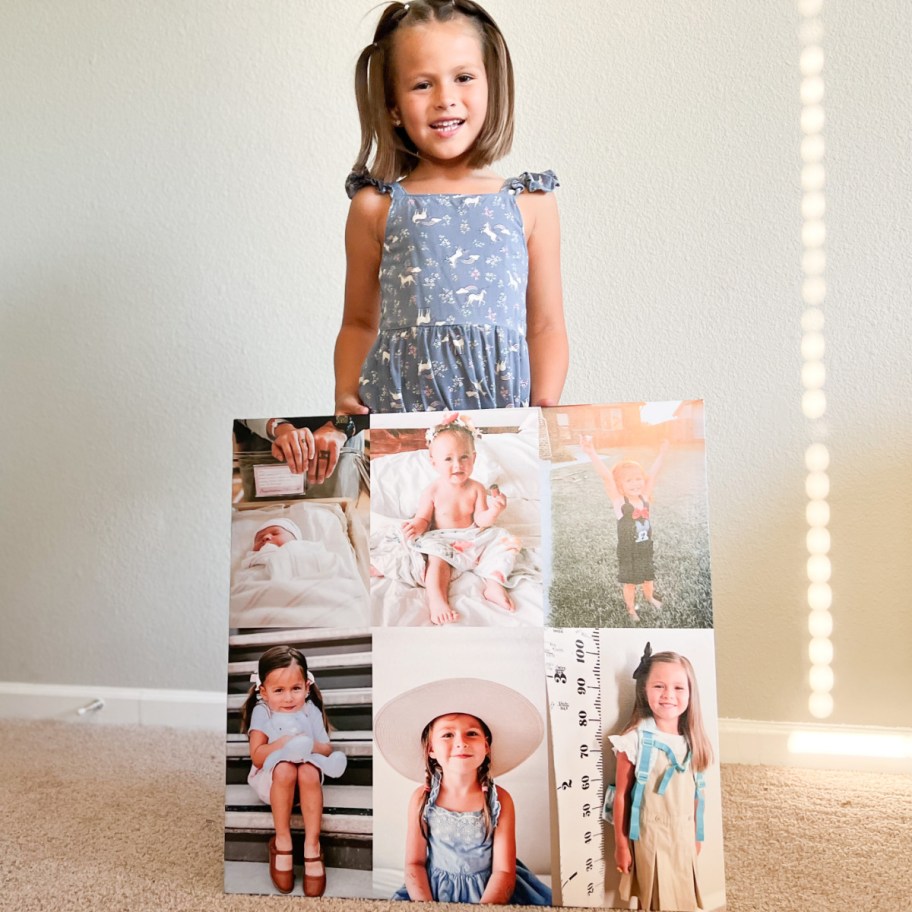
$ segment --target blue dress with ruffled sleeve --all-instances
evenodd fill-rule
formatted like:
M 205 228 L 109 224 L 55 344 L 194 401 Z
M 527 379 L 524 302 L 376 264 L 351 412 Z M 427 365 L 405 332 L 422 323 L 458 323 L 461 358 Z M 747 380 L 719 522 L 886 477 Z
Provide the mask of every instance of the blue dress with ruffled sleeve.
M 498 822 L 501 808 L 494 783 L 488 789 L 488 805 L 492 822 L 492 833 L 486 833 L 483 811 L 457 812 L 437 807 L 436 802 L 440 788 L 440 776 L 433 780 L 424 814 L 428 827 L 427 873 L 433 900 L 440 902 L 479 903 L 492 872 L 493 860 L 493 830 Z M 552 891 L 531 872 L 521 861 L 517 858 L 515 889 L 508 903 L 512 904 L 552 906 Z M 410 900 L 404 885 L 392 898 L 396 900 Z
M 506 181 L 498 192 L 477 194 L 409 194 L 400 183 L 383 183 L 363 174 L 350 174 L 346 186 L 350 198 L 366 185 L 391 196 L 379 275 L 381 302 L 379 334 L 361 369 L 359 392 L 362 402 L 375 412 L 518 407 L 529 405 L 530 377 L 526 332 L 526 294 L 528 279 L 528 254 L 517 196 L 521 192 L 552 191 L 559 185 L 553 172 L 527 173 Z

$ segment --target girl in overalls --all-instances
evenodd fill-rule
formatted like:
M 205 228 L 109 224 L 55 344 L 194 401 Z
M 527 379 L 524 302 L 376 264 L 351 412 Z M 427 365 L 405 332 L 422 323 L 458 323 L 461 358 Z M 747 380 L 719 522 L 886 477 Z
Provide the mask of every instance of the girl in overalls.
M 615 861 L 621 877 L 620 895 L 626 902 L 636 896 L 640 909 L 685 912 L 702 908 L 697 861 L 703 839 L 703 773 L 712 762 L 712 748 L 704 729 L 694 670 L 688 659 L 670 650 L 652 655 L 649 643 L 633 676 L 636 680 L 635 703 L 631 716 L 621 734 L 608 737 L 617 757 L 617 782 L 612 811 L 615 835 Z

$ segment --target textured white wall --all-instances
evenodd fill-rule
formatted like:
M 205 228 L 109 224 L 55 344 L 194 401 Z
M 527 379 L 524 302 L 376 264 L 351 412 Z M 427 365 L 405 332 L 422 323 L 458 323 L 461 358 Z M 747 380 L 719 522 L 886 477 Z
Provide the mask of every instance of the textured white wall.
M 341 309 L 344 181 L 358 138 L 351 87 L 353 63 L 374 22 L 373 0 L 341 4 L 283 0 L 4 0 L 0 5 L 0 401 L 3 415 L 0 675 L 4 680 L 211 689 L 223 687 L 227 616 L 229 431 L 232 416 L 322 412 L 332 404 L 331 349 Z M 512 46 L 519 84 L 519 136 L 503 173 L 553 167 L 561 178 L 565 286 L 573 361 L 564 402 L 702 396 L 707 402 L 720 712 L 725 716 L 796 721 L 807 719 L 803 458 L 807 435 L 800 408 L 798 11 L 789 3 L 487 0 Z M 904 41 L 912 29 L 912 8 L 903 0 L 886 0 L 871 10 L 826 0 L 829 296 L 827 303 L 837 722 L 912 725 L 907 683 L 912 660 L 910 476 L 912 374 L 904 343 L 910 332 L 910 109 Z

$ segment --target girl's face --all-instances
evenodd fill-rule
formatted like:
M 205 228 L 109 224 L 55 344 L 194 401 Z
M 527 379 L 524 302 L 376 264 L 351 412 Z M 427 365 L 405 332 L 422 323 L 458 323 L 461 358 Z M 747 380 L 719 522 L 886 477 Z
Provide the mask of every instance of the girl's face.
M 477 718 L 467 714 L 456 713 L 439 716 L 432 723 L 428 741 L 428 754 L 438 762 L 444 772 L 474 772 L 481 766 L 490 749 L 483 727 Z
M 619 486 L 622 494 L 629 497 L 637 497 L 641 496 L 645 488 L 645 477 L 640 469 L 630 468 L 621 473 Z
M 436 436 L 431 443 L 429 451 L 432 465 L 439 477 L 449 484 L 456 486 L 465 484 L 471 477 L 476 457 L 474 446 L 468 434 L 455 431 L 443 431 Z
M 265 544 L 272 544 L 279 548 L 289 542 L 295 540 L 295 536 L 289 531 L 281 526 L 269 526 L 256 533 L 254 540 L 253 551 L 258 552 Z
M 304 706 L 310 685 L 297 661 L 284 668 L 275 669 L 269 673 L 261 684 L 260 695 L 269 709 L 273 712 L 280 712 L 291 713 L 296 712 Z
M 679 733 L 678 722 L 680 716 L 689 708 L 690 688 L 686 670 L 679 663 L 653 662 L 649 672 L 645 687 L 647 702 L 660 730 L 669 733 Z
M 445 22 L 427 22 L 401 29 L 394 34 L 392 59 L 395 104 L 390 113 L 394 121 L 400 121 L 407 134 L 424 158 L 438 162 L 450 162 L 458 160 L 471 150 L 484 124 L 487 112 L 488 90 L 481 37 L 472 22 L 464 16 L 456 16 Z

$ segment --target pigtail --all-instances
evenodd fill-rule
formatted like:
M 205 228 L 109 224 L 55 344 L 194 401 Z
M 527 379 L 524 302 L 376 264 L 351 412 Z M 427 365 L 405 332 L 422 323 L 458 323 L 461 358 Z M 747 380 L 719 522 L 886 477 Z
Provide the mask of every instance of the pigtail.
M 494 786 L 494 782 L 490 775 L 490 768 L 491 764 L 490 755 L 485 757 L 477 772 L 478 780 L 483 792 L 483 806 L 482 811 L 485 828 L 486 837 L 492 834 L 494 828 L 490 808 L 490 794 Z
M 241 708 L 240 719 L 240 732 L 245 734 L 248 730 L 253 710 L 259 699 L 259 689 L 257 684 L 253 683 L 250 688 L 246 699 Z
M 320 690 L 313 678 L 306 675 L 310 681 L 307 700 L 312 703 L 320 710 L 324 727 L 328 734 L 332 730 L 325 707 L 324 699 Z

